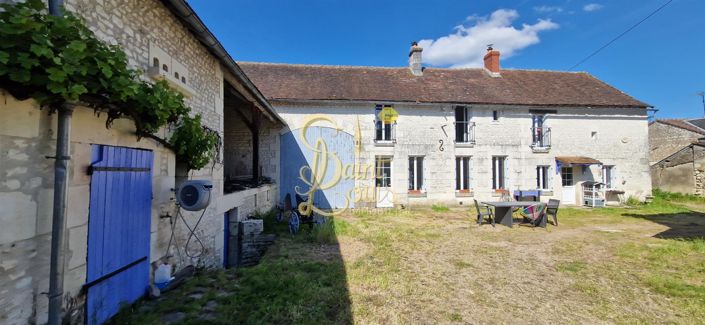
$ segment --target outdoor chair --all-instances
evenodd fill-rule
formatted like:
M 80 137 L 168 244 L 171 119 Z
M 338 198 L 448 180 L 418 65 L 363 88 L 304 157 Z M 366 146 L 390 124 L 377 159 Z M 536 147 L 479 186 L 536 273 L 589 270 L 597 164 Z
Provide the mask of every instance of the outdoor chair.
M 547 214 L 552 216 L 554 226 L 558 226 L 557 217 L 558 210 L 559 208 L 560 200 L 554 199 L 550 199 L 547 206 L 546 213 Z
M 477 221 L 478 225 L 481 225 L 485 217 L 488 217 L 493 227 L 495 227 L 495 219 L 492 210 L 489 206 L 485 205 L 481 207 L 477 200 L 475 198 L 474 202 L 477 212 Z M 485 212 L 481 211 L 483 210 L 487 210 Z
M 538 203 L 540 204 L 533 205 L 528 207 L 523 210 L 523 214 L 525 221 L 524 225 L 529 225 L 533 227 L 539 226 L 545 228 L 546 226 L 547 215 L 546 214 L 546 203 Z

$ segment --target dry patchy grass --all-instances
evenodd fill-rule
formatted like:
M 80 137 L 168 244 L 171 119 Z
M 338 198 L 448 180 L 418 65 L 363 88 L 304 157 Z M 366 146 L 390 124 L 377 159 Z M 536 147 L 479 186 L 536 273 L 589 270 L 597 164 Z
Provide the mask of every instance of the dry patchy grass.
M 653 204 L 634 208 L 562 209 L 559 213 L 559 227 L 537 228 L 476 225 L 470 208 L 356 211 L 336 218 L 334 226 L 326 230 L 294 237 L 280 231 L 281 237 L 260 265 L 239 271 L 230 288 L 234 294 L 221 302 L 219 318 L 211 322 L 340 323 L 381 324 L 416 323 L 694 323 L 705 318 L 705 216 L 698 211 L 705 210 L 705 204 L 694 201 L 675 203 L 657 198 Z M 134 312 L 127 320 L 145 318 Z

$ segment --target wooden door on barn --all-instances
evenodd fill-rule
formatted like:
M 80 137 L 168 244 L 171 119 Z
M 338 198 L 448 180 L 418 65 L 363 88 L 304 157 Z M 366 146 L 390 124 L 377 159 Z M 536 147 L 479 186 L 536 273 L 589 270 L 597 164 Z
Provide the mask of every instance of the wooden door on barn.
M 87 290 L 86 310 L 87 324 L 101 324 L 117 313 L 123 305 L 132 303 L 144 295 L 149 284 L 150 270 L 149 266 L 153 152 L 146 150 L 100 145 L 93 145 L 92 152 L 90 202 L 88 233 L 87 277 L 85 286 Z
M 346 177 L 346 169 L 351 176 L 355 160 L 355 141 L 352 135 L 343 131 L 328 127 L 312 126 L 306 129 L 305 140 L 302 137 L 300 128 L 286 133 L 281 136 L 281 159 L 280 164 L 281 168 L 279 193 L 281 203 L 289 193 L 295 205 L 296 188 L 301 192 L 307 192 L 310 188 L 301 178 L 301 171 L 302 167 L 312 168 L 316 165 L 314 161 L 316 156 L 314 151 L 302 141 L 306 141 L 315 148 L 317 140 L 321 139 L 328 154 L 326 159 L 319 159 L 319 166 L 324 162 L 327 166 L 325 172 L 320 174 L 323 185 L 334 184 L 330 187 L 314 191 L 314 205 L 321 209 L 341 209 L 354 207 L 354 190 L 355 182 L 352 177 Z M 305 171 L 303 177 L 310 180 L 310 171 Z

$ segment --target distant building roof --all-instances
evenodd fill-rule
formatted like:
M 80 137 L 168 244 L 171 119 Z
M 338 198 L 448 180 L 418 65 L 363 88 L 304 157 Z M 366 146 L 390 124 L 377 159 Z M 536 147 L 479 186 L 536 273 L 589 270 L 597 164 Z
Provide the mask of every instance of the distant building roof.
M 705 136 L 705 129 L 695 124 L 705 125 L 705 120 L 701 119 L 690 120 L 684 119 L 657 119 L 655 122 L 683 129 L 692 132 L 700 134 Z
M 492 77 L 483 69 L 425 68 L 422 76 L 414 76 L 407 67 L 394 68 L 374 67 L 306 65 L 237 62 L 240 67 L 269 100 L 322 100 L 377 101 L 433 103 L 488 104 L 541 106 L 600 107 L 646 108 L 650 106 L 583 72 L 562 72 L 531 70 L 501 70 L 501 77 Z

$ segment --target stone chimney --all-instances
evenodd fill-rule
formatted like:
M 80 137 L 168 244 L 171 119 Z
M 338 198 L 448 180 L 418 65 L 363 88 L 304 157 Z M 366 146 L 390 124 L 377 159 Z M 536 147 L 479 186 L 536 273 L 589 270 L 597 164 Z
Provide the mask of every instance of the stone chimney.
M 487 47 L 487 52 L 484 57 L 484 65 L 485 69 L 489 72 L 491 76 L 496 77 L 500 77 L 500 52 L 493 49 L 491 44 Z
M 409 67 L 413 75 L 418 76 L 423 76 L 422 61 L 422 51 L 423 49 L 419 46 L 417 42 L 412 42 L 412 44 L 409 55 Z

